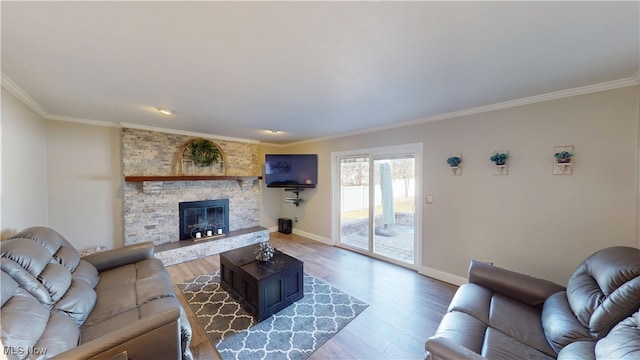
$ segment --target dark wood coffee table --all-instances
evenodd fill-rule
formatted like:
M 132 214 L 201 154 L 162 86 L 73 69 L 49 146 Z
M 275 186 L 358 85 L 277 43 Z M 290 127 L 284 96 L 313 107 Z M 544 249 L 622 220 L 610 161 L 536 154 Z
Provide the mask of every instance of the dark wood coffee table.
M 225 252 L 220 254 L 220 261 L 221 285 L 235 296 L 245 309 L 255 317 L 258 321 L 262 321 L 277 312 L 290 305 L 304 296 L 303 276 L 303 262 L 277 250 L 271 260 L 267 262 L 261 262 L 255 259 L 255 251 L 260 245 L 257 244 Z

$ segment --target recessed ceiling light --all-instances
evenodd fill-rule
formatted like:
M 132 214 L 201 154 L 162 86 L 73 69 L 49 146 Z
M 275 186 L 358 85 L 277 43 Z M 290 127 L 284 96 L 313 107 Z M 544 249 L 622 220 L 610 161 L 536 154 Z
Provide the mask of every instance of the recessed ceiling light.
M 269 131 L 273 134 L 278 134 L 280 131 L 276 129 L 270 129 Z
M 175 112 L 173 110 L 161 108 L 157 108 L 157 110 L 161 113 L 165 115 L 173 115 Z

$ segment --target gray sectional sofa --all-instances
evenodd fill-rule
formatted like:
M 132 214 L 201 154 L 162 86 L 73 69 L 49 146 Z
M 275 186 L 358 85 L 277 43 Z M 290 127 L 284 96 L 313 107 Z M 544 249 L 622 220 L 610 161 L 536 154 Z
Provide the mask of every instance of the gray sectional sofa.
M 191 328 L 181 304 L 176 297 L 170 278 L 162 262 L 153 257 L 154 248 L 152 243 L 143 243 L 92 254 L 82 258 L 73 246 L 54 230 L 44 227 L 33 227 L 25 230 L 0 243 L 1 255 L 1 341 L 8 359 L 179 359 L 188 360 L 192 358 L 189 348 Z
M 471 261 L 468 282 L 458 289 L 434 336 L 426 341 L 426 358 L 431 359 L 598 359 L 640 359 L 640 249 L 628 247 L 611 247 L 594 253 L 578 266 L 570 278 L 566 288 L 548 281 L 532 277 L 476 261 Z

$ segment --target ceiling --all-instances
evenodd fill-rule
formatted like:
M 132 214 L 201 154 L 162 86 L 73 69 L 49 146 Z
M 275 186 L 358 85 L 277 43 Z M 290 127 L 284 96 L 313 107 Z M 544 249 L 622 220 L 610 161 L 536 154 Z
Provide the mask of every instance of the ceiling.
M 637 81 L 640 61 L 640 2 L 626 2 L 21 2 L 1 1 L 2 72 L 3 84 L 46 118 L 73 121 L 102 122 L 209 134 L 281 144 L 334 136 L 441 118 L 445 114 L 614 81 Z M 158 113 L 157 107 L 174 109 L 172 117 Z M 269 129 L 281 130 L 274 135 Z

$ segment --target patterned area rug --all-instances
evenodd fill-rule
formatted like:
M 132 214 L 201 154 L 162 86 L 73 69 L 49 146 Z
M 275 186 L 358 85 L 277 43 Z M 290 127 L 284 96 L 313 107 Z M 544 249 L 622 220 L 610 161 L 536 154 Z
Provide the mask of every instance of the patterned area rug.
M 202 325 L 223 359 L 305 359 L 358 315 L 367 308 L 367 304 L 307 274 L 304 274 L 304 297 L 293 304 L 259 323 L 226 291 L 220 285 L 220 276 L 217 272 L 209 275 L 203 275 L 178 285 Z

